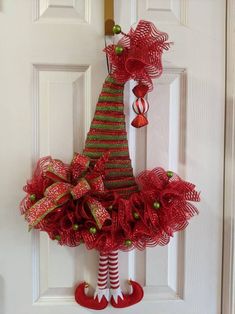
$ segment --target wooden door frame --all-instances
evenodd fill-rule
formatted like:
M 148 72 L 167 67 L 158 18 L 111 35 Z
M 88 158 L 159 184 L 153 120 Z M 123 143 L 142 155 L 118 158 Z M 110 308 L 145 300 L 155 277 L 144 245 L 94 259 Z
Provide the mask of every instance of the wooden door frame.
M 234 74 L 235 66 L 235 0 L 227 0 L 227 34 L 226 53 L 227 57 L 226 68 L 226 91 L 225 124 L 225 151 L 224 186 L 224 217 L 223 252 L 223 273 L 222 296 L 222 314 L 235 314 L 235 194 L 235 126 L 235 72 Z

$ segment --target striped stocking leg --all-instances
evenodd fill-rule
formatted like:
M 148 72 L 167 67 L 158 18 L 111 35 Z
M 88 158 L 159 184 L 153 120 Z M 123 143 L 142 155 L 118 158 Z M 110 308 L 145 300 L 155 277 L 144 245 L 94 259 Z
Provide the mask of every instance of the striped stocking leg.
M 107 301 L 109 301 L 109 289 L 107 288 L 108 272 L 108 255 L 107 255 L 100 253 L 99 262 L 98 278 L 96 292 L 95 290 L 94 299 L 97 297 L 98 297 L 98 301 L 100 302 L 103 296 L 104 296 Z
M 109 254 L 108 264 L 109 262 L 109 275 L 110 283 L 111 305 L 116 308 L 123 308 L 128 307 L 137 303 L 140 302 L 143 297 L 143 290 L 141 286 L 137 282 L 130 280 L 129 279 L 129 284 L 132 288 L 132 293 L 130 294 L 123 294 L 120 287 L 119 275 L 118 264 L 118 251 L 114 251 Z
M 110 288 L 110 292 L 113 299 L 117 304 L 118 302 L 118 298 L 119 296 L 122 300 L 123 299 L 123 295 L 121 291 L 119 278 L 118 259 L 118 251 L 114 251 L 109 254 L 108 264 L 109 266 L 109 270 Z
M 109 289 L 107 289 L 108 271 L 108 256 L 101 253 L 100 252 L 99 265 L 98 276 L 97 287 L 94 296 L 89 296 L 85 293 L 85 289 L 89 286 L 86 282 L 79 284 L 75 291 L 75 298 L 76 302 L 82 306 L 92 309 L 97 310 L 101 310 L 106 308 L 108 304 L 109 300 Z

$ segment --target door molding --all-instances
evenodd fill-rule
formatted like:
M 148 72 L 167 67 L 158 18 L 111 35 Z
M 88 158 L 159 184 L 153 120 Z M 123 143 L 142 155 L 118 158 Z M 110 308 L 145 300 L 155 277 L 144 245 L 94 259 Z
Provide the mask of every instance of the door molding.
M 235 67 L 235 2 L 232 0 L 227 0 L 227 59 L 226 92 L 226 111 L 225 115 L 226 119 L 225 128 L 225 170 L 224 203 L 224 232 L 223 255 L 223 274 L 222 305 L 222 314 L 235 314 L 235 194 L 235 126 L 235 75 L 234 71 Z

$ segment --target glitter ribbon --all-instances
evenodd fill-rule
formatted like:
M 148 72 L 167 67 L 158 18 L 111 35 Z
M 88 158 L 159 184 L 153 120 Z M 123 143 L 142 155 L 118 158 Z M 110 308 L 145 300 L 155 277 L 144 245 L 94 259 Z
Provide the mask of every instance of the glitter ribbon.
M 99 159 L 93 169 L 89 168 L 90 161 L 88 157 L 80 154 L 75 154 L 70 166 L 65 164 L 61 160 L 52 159 L 48 166 L 44 172 L 45 176 L 54 181 L 44 192 L 44 197 L 38 201 L 26 212 L 25 217 L 29 224 L 29 229 L 31 229 L 35 226 L 49 213 L 55 209 L 65 204 L 68 200 L 72 198 L 76 201 L 83 198 L 90 209 L 97 226 L 101 229 L 104 222 L 111 218 L 108 212 L 104 207 L 96 198 L 101 193 L 105 192 L 103 180 L 104 165 L 109 158 L 109 154 L 106 154 Z

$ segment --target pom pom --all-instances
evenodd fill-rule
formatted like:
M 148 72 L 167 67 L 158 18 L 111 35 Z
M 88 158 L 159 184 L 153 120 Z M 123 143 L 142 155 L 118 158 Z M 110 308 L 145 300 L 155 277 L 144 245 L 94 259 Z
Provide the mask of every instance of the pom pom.
M 78 224 L 74 224 L 72 227 L 73 230 L 76 231 L 79 229 L 79 225 Z
M 162 205 L 158 202 L 156 200 L 153 204 L 153 206 L 155 209 L 159 209 L 161 206 Z
M 139 215 L 138 212 L 133 212 L 133 216 L 135 219 L 139 219 Z
M 60 241 L 61 240 L 61 236 L 60 235 L 56 235 L 55 238 L 55 240 Z
M 122 53 L 124 49 L 122 46 L 116 46 L 115 49 L 115 53 L 118 55 L 122 54 Z
M 119 25 L 114 25 L 113 28 L 113 33 L 116 34 L 120 34 L 122 30 L 121 31 L 121 26 Z
M 167 175 L 169 178 L 173 177 L 174 174 L 173 171 L 167 171 Z
M 34 202 L 36 199 L 36 195 L 35 194 L 31 194 L 29 198 L 30 198 L 30 201 Z
M 126 239 L 125 242 L 126 247 L 127 246 L 131 246 L 132 245 L 132 241 L 130 239 Z
M 90 227 L 89 232 L 92 234 L 96 234 L 97 230 L 96 227 Z

